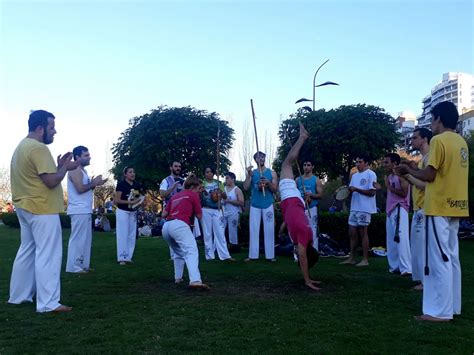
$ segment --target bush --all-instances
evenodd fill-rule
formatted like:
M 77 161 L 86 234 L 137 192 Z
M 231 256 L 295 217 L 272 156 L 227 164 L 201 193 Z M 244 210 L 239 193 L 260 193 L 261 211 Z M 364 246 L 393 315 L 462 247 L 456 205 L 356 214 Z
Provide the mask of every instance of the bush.
M 12 213 L 2 213 L 1 216 L 4 224 L 10 227 L 19 228 L 20 226 L 16 212 Z M 62 228 L 71 228 L 71 224 L 70 217 L 65 213 L 59 213 Z M 116 225 L 116 221 L 115 214 L 107 214 L 107 218 L 109 219 L 110 223 L 112 229 L 115 229 Z M 92 221 L 93 223 L 96 217 L 96 214 L 92 214 Z
M 335 240 L 344 245 L 349 245 L 348 228 L 348 213 L 340 212 L 333 213 L 325 212 L 320 212 L 319 217 L 319 225 L 321 233 L 325 233 Z M 368 231 L 370 243 L 371 246 L 386 246 L 386 213 L 378 213 L 372 215 L 371 222 Z M 242 213 L 241 216 L 239 230 L 239 244 L 248 244 L 249 240 L 249 213 Z M 282 217 L 281 212 L 277 209 L 275 209 L 275 237 L 278 237 L 278 230 L 282 222 Z M 263 223 L 261 224 L 261 229 L 263 229 Z M 261 237 L 263 234 L 263 230 L 261 232 Z
M 340 212 L 333 213 L 325 212 L 320 212 L 319 221 L 320 232 L 328 234 L 332 238 L 342 244 L 347 245 L 349 241 L 348 232 L 348 213 Z M 368 231 L 371 246 L 381 246 L 385 247 L 386 243 L 385 223 L 386 215 L 385 213 L 372 214 L 371 224 Z M 249 240 L 249 213 L 241 213 L 239 232 L 239 244 L 248 244 Z M 16 228 L 20 228 L 16 213 L 2 213 L 3 224 Z M 282 222 L 282 216 L 280 210 L 275 209 L 275 237 L 278 237 L 278 230 Z M 61 212 L 60 217 L 62 228 L 70 228 L 71 225 L 69 216 Z M 115 214 L 107 214 L 112 229 L 116 229 L 116 218 Z M 97 218 L 94 213 L 91 219 Z M 263 222 L 260 227 L 263 229 Z M 263 230 L 260 235 L 263 236 Z

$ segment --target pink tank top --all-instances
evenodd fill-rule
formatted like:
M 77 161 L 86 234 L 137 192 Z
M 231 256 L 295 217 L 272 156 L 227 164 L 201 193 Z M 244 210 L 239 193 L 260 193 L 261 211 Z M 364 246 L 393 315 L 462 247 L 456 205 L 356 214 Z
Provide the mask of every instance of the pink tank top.
M 387 214 L 391 214 L 392 211 L 397 208 L 398 203 L 402 207 L 408 212 L 409 211 L 410 197 L 410 189 L 408 189 L 408 193 L 404 198 L 390 191 L 387 192 L 386 210 Z M 398 176 L 391 174 L 388 178 L 390 184 L 393 188 L 400 189 L 400 179 Z

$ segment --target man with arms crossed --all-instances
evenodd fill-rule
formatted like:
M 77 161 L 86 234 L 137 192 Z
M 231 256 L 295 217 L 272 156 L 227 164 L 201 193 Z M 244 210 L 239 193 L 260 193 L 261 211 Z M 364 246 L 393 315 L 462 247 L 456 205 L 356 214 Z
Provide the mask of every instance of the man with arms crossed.
M 29 130 L 28 136 L 21 141 L 14 152 L 11 163 L 11 182 L 13 202 L 16 207 L 21 229 L 21 243 L 13 265 L 10 287 L 10 294 L 9 303 L 16 304 L 31 302 L 36 293 L 37 312 L 67 312 L 73 308 L 59 304 L 60 296 L 60 277 L 62 257 L 62 234 L 59 213 L 64 211 L 63 193 L 61 182 L 68 171 L 76 169 L 79 165 L 79 161 L 71 162 L 72 156 L 70 152 L 57 157 L 57 167 L 47 145 L 53 143 L 55 133 L 55 115 L 43 110 L 31 112 L 28 122 Z
M 423 276 L 425 261 L 425 217 L 423 208 L 426 182 L 416 178 L 409 174 L 406 174 L 405 177 L 412 186 L 413 214 L 411 229 L 410 240 L 412 263 L 412 280 L 421 282 L 413 288 L 419 290 L 423 290 Z M 429 145 L 432 135 L 431 131 L 426 128 L 418 128 L 414 130 L 412 137 L 412 147 L 421 152 L 422 158 L 417 164 L 411 165 L 415 168 L 422 169 L 426 168 L 428 159 Z
M 257 164 L 258 168 L 253 170 L 252 167 L 248 167 L 245 181 L 243 186 L 245 191 L 251 188 L 251 203 L 249 221 L 249 255 L 246 261 L 255 260 L 259 258 L 259 240 L 260 224 L 263 218 L 264 230 L 264 234 L 265 256 L 268 261 L 275 261 L 275 250 L 274 246 L 275 238 L 274 231 L 275 225 L 274 208 L 273 204 L 274 200 L 273 193 L 277 191 L 277 185 L 278 181 L 276 173 L 270 169 L 265 167 L 265 161 L 266 155 L 262 152 L 258 152 L 254 154 L 254 159 Z
M 67 180 L 68 192 L 68 202 L 67 213 L 71 219 L 71 233 L 69 241 L 66 269 L 66 272 L 75 273 L 86 273 L 90 271 L 90 263 L 92 236 L 92 215 L 93 191 L 95 187 L 103 185 L 107 180 L 102 179 L 102 174 L 90 180 L 85 167 L 89 165 L 91 157 L 87 148 L 83 146 L 78 146 L 73 149 L 73 159 L 81 164 L 76 169 L 69 172 Z
M 459 115 L 456 106 L 450 102 L 441 102 L 431 109 L 432 118 L 431 127 L 433 135 L 430 145 L 427 167 L 419 170 L 404 164 L 400 165 L 396 170 L 400 175 L 408 173 L 419 179 L 427 182 L 425 189 L 424 211 L 426 218 L 427 240 L 426 264 L 423 282 L 423 315 L 415 318 L 419 320 L 439 322 L 452 320 L 454 315 L 461 314 L 461 269 L 459 260 L 458 239 L 459 217 L 469 217 L 468 200 L 468 176 L 469 154 L 466 141 L 455 131 Z
M 358 171 L 352 175 L 349 189 L 352 195 L 351 202 L 350 213 L 348 222 L 349 226 L 350 246 L 351 249 L 349 258 L 341 263 L 355 265 L 360 267 L 369 265 L 368 259 L 369 249 L 368 227 L 371 220 L 371 214 L 377 213 L 376 206 L 376 202 L 375 198 L 376 192 L 377 176 L 369 167 L 370 161 L 367 156 L 360 154 L 356 159 L 356 166 Z M 360 236 L 362 241 L 363 257 L 362 261 L 356 264 L 356 252 L 358 241 L 358 236 Z

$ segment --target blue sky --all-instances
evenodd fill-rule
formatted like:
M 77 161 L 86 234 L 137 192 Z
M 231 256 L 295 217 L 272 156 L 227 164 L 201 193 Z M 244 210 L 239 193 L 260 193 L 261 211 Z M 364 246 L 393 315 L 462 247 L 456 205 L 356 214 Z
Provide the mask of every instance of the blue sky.
M 77 144 L 88 145 L 96 158 L 92 168 L 98 174 L 109 164 L 106 152 L 126 127 L 129 118 L 146 113 L 158 105 L 187 106 L 217 112 L 234 127 L 240 145 L 244 125 L 251 117 L 249 98 L 254 100 L 259 131 L 265 132 L 277 146 L 276 134 L 280 120 L 296 110 L 295 100 L 312 95 L 312 79 L 315 69 L 327 59 L 331 60 L 318 74 L 318 82 L 329 80 L 340 83 L 340 87 L 326 87 L 316 91 L 317 107 L 331 108 L 346 104 L 366 103 L 381 106 L 393 115 L 408 108 L 418 115 L 421 111 L 421 100 L 441 78 L 442 74 L 449 71 L 473 72 L 474 1 L 334 1 L 182 1 L 100 2 L 32 1 L 0 2 L 0 40 L 0 114 L 3 123 L 8 119 L 6 144 L 13 149 L 26 132 L 26 122 L 29 109 L 45 108 L 57 116 L 58 136 L 51 149 L 56 154 L 70 150 Z M 3 149 L 0 166 L 8 166 L 11 153 Z

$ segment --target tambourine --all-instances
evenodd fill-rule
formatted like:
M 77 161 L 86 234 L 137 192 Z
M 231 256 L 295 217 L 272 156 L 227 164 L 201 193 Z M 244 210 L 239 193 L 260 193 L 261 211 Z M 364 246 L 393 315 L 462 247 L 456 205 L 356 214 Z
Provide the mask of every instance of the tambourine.
M 339 201 L 342 201 L 346 199 L 350 196 L 350 191 L 348 186 L 344 185 L 341 185 L 335 192 L 335 199 Z
M 128 201 L 133 201 L 133 200 L 138 198 L 139 200 L 139 201 L 133 204 L 129 203 L 128 206 L 131 209 L 136 209 L 144 202 L 145 198 L 145 196 L 141 195 L 139 191 L 134 189 L 132 189 L 128 197 Z

